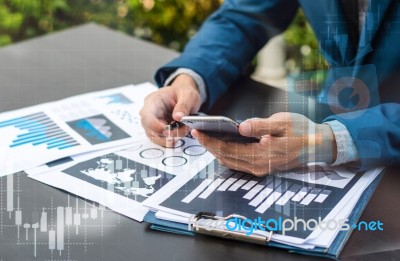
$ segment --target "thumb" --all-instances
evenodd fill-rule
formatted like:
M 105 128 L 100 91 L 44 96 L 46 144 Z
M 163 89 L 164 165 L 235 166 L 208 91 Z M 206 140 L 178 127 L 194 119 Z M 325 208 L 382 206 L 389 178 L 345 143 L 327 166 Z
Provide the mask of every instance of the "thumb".
M 272 118 L 261 119 L 263 118 L 257 118 L 249 119 L 245 121 L 240 124 L 239 129 L 240 133 L 244 136 L 251 137 L 263 137 L 261 136 L 267 135 L 280 136 L 285 131 L 285 127 L 283 123 L 280 121 L 275 120 L 277 119 L 270 117 Z
M 182 92 L 177 95 L 177 102 L 173 110 L 172 116 L 174 120 L 179 121 L 181 121 L 182 117 L 187 116 L 198 111 L 200 107 L 200 102 L 198 97 L 192 92 Z

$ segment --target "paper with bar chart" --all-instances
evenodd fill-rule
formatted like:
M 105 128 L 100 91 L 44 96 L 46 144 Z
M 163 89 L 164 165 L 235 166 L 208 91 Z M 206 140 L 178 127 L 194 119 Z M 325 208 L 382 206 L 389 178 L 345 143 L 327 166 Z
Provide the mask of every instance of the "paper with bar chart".
M 132 147 L 120 151 L 103 154 L 104 150 L 90 154 L 93 158 L 87 159 L 88 155 L 74 158 L 74 160 L 58 166 L 58 170 L 28 176 L 49 185 L 54 186 L 69 192 L 101 204 L 131 218 L 142 221 L 148 209 L 141 204 L 157 193 L 162 195 L 163 191 L 174 191 L 168 185 L 175 176 L 184 175 L 192 176 L 198 172 L 214 160 L 213 156 L 198 144 L 195 139 L 187 137 L 179 140 L 174 148 L 165 148 L 155 145 L 149 140 L 138 142 Z
M 78 153 L 86 144 L 85 140 L 70 129 L 65 122 L 63 122 L 55 116 L 40 110 L 38 111 L 28 110 L 19 111 L 14 114 L 8 113 L 6 118 L 0 115 L 0 135 L 2 138 L 0 141 L 0 176 L 9 174 L 29 168 L 34 167 L 55 159 L 64 157 L 72 153 Z
M 219 216 L 227 216 L 231 214 L 238 214 L 253 220 L 259 217 L 263 220 L 274 219 L 302 219 L 306 220 L 331 217 L 337 217 L 342 214 L 348 214 L 352 209 L 345 206 L 355 195 L 361 191 L 379 174 L 380 170 L 374 170 L 364 173 L 351 173 L 344 167 L 338 167 L 334 169 L 335 173 L 347 179 L 347 183 L 343 188 L 334 183 L 328 184 L 308 183 L 309 175 L 318 175 L 323 167 L 307 171 L 292 173 L 277 173 L 261 178 L 248 174 L 231 170 L 219 165 L 217 161 L 213 161 L 207 167 L 191 178 L 179 176 L 175 182 L 175 191 L 146 202 L 149 207 L 164 212 L 185 217 L 203 211 L 212 212 Z M 292 242 L 304 242 L 320 233 L 307 230 L 300 222 L 298 230 L 286 231 L 284 239 L 292 238 Z M 276 234 L 281 234 L 278 230 Z
M 0 159 L 0 176 L 5 175 L 32 168 L 61 159 L 65 160 L 71 156 L 88 152 L 127 144 L 144 139 L 145 135 L 140 123 L 139 111 L 143 104 L 144 97 L 156 89 L 152 84 L 146 83 L 136 86 L 132 85 L 108 90 L 80 95 L 58 101 L 0 114 Z

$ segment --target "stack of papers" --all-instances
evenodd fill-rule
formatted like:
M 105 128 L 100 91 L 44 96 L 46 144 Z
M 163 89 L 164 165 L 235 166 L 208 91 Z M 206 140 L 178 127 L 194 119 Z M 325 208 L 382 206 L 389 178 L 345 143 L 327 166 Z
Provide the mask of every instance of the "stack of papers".
M 211 229 L 228 230 L 232 228 L 239 233 L 267 236 L 273 231 L 272 241 L 302 249 L 329 248 L 340 231 L 352 229 L 357 224 L 348 224 L 347 219 L 366 189 L 383 169 L 379 168 L 360 173 L 348 166 L 332 167 L 320 163 L 312 164 L 306 169 L 272 174 L 262 178 L 231 170 L 219 165 L 213 156 L 192 137 L 185 137 L 178 140 L 173 148 L 166 148 L 153 144 L 146 136 L 140 122 L 139 111 L 146 96 L 158 89 L 149 82 L 81 95 L 58 101 L 0 114 L 0 176 L 25 170 L 31 178 L 96 202 L 138 221 L 142 221 L 149 210 L 155 211 L 158 219 L 190 225 L 197 213 L 206 211 L 222 217 L 234 214 L 244 217 L 248 224 L 239 228 L 237 221 L 230 220 Z M 264 221 L 264 229 L 255 229 L 258 221 Z
M 159 88 L 150 83 L 137 84 L 112 89 L 84 94 L 53 102 L 0 114 L 0 176 L 12 174 L 24 170 L 32 178 L 99 203 L 140 222 L 149 209 L 142 204 L 161 190 L 176 176 L 181 175 L 194 175 L 215 158 L 194 139 L 189 136 L 178 140 L 173 148 L 166 148 L 153 144 L 146 136 L 140 122 L 139 112 L 146 96 Z
M 144 132 L 140 124 L 139 111 L 146 96 L 158 88 L 149 83 L 145 83 L 135 86 L 133 85 L 81 95 L 54 102 L 39 105 L 0 114 L 0 159 L 0 176 L 14 173 L 20 171 L 34 168 L 47 163 L 49 167 L 58 162 L 52 162 L 61 159 L 67 161 L 72 156 L 103 149 L 130 144 L 141 140 L 145 137 Z
M 173 180 L 180 176 L 192 176 L 197 173 L 205 166 L 214 160 L 213 156 L 202 147 L 192 138 L 183 138 L 178 140 L 174 148 L 165 148 L 154 144 L 146 139 L 140 142 L 136 142 L 134 146 L 118 151 L 101 151 L 75 157 L 73 161 L 55 166 L 49 171 L 40 173 L 28 170 L 29 177 L 49 185 L 62 189 L 98 203 L 135 220 L 142 221 L 149 209 L 145 205 L 150 199 L 165 192 L 175 190 Z
M 267 238 L 273 230 L 271 241 L 304 249 L 312 249 L 316 247 L 329 248 L 340 231 L 351 231 L 356 224 L 348 224 L 348 218 L 362 194 L 383 169 L 379 168 L 358 174 L 350 167 L 338 167 L 332 168 L 323 164 L 318 166 L 314 165 L 310 169 L 292 172 L 275 173 L 262 178 L 258 178 L 251 175 L 230 170 L 213 161 L 199 173 L 190 177 L 186 176 L 181 176 L 172 181 L 174 190 L 160 194 L 146 202 L 146 206 L 156 211 L 156 218 L 163 220 L 187 224 L 193 224 L 193 216 L 200 212 L 209 212 L 223 218 L 233 214 L 242 216 L 246 223 L 246 227 L 236 219 L 229 220 L 209 229 L 219 229 L 227 231 L 234 231 L 248 235 L 261 235 Z M 268 223 L 264 230 L 257 226 L 261 222 Z M 210 223 L 214 226 L 219 222 Z

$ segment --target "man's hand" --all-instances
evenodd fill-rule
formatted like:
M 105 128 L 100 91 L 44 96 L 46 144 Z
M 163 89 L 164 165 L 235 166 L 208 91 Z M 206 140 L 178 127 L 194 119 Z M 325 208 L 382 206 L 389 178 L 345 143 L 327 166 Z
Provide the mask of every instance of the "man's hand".
M 336 158 L 336 142 L 332 131 L 329 125 L 323 124 L 316 124 L 303 115 L 292 113 L 277 113 L 266 119 L 256 118 L 247 120 L 241 123 L 239 127 L 239 131 L 243 136 L 260 138 L 260 142 L 254 143 L 242 144 L 222 141 L 208 136 L 194 129 L 191 134 L 216 157 L 221 164 L 235 170 L 251 173 L 257 176 L 262 176 L 275 171 L 282 171 L 303 166 L 310 162 L 320 162 L 333 163 Z
M 199 92 L 195 82 L 189 75 L 181 74 L 175 78 L 171 86 L 161 88 L 161 89 L 147 96 L 145 99 L 144 105 L 140 112 L 142 126 L 144 127 L 147 136 L 156 144 L 169 147 L 173 146 L 174 141 L 171 137 L 181 137 L 187 135 L 189 130 L 186 126 L 172 131 L 165 130 L 165 126 L 173 120 L 180 121 L 182 117 L 198 111 L 201 105 L 201 100 Z

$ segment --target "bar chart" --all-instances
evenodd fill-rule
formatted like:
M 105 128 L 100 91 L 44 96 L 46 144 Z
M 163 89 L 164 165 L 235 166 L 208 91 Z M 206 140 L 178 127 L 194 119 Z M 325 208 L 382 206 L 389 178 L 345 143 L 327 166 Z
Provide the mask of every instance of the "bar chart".
M 309 187 L 304 187 L 287 181 L 283 182 L 280 177 L 267 176 L 263 185 L 252 179 L 250 175 L 238 172 L 232 172 L 233 174 L 227 179 L 225 179 L 220 177 L 214 180 L 206 179 L 188 195 L 181 202 L 190 203 L 194 198 L 207 199 L 215 191 L 237 191 L 239 188 L 248 192 L 244 194 L 243 199 L 249 200 L 249 205 L 255 207 L 255 211 L 262 214 L 266 212 L 274 203 L 283 206 L 291 200 L 299 203 L 302 205 L 308 205 L 313 201 L 319 203 L 323 203 L 331 192 L 330 190 L 312 189 Z
M 13 148 L 27 145 L 36 146 L 46 145 L 48 149 L 56 149 L 61 150 L 73 147 L 80 145 L 78 142 L 63 130 L 51 119 L 43 112 L 37 113 L 22 117 L 11 119 L 6 121 L 0 122 L 0 128 L 13 127 L 18 129 L 21 131 L 8 147 Z
M 260 217 L 267 218 L 302 218 L 306 220 L 319 215 L 323 219 L 352 185 L 359 177 L 355 177 L 349 182 L 349 186 L 342 189 L 336 187 L 310 183 L 294 179 L 286 178 L 281 175 L 274 174 L 260 178 L 247 174 L 227 169 L 214 161 L 167 199 L 159 205 L 160 206 L 181 211 L 186 213 L 193 214 L 203 211 L 211 212 L 221 216 L 227 216 L 231 214 L 239 214 L 251 219 Z M 305 238 L 308 236 L 308 231 L 302 231 L 292 231 L 293 235 Z

